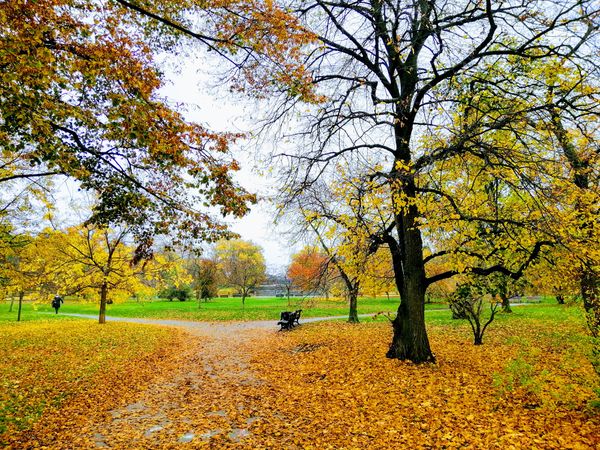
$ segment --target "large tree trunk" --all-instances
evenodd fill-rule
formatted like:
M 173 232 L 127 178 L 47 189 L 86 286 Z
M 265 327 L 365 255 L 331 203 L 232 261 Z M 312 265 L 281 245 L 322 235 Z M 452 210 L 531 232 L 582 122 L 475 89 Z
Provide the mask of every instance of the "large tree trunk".
M 393 337 L 386 357 L 412 361 L 416 363 L 435 362 L 435 358 L 430 347 L 425 325 L 425 302 L 426 280 L 420 230 L 415 225 L 416 211 L 412 209 L 397 216 L 396 223 L 400 241 L 398 251 L 392 252 L 396 282 L 400 293 L 400 304 L 397 311 L 397 317 L 392 321 Z
M 396 318 L 392 321 L 393 333 L 393 338 L 386 356 L 389 358 L 395 358 L 403 360 L 409 360 L 416 363 L 429 362 L 435 362 L 435 358 L 431 351 L 425 326 L 424 313 L 424 296 L 416 292 L 412 292 L 403 296 L 400 303 Z
M 584 193 L 590 189 L 590 181 L 589 174 L 592 161 L 589 157 L 581 155 L 565 129 L 560 115 L 557 110 L 552 109 L 550 112 L 554 127 L 553 131 L 559 142 L 562 148 L 564 156 L 566 157 L 573 171 L 573 183 Z M 597 338 L 600 333 L 600 277 L 589 265 L 584 263 L 581 268 L 580 284 L 582 297 L 584 306 L 587 316 L 589 328 L 592 335 Z M 582 218 L 581 230 L 585 232 L 586 226 L 586 211 L 579 201 L 574 205 L 575 211 L 579 213 Z
M 21 319 L 22 306 L 24 295 L 24 291 L 19 291 L 18 313 L 17 317 L 17 321 L 20 321 Z
M 100 296 L 100 300 L 99 323 L 103 325 L 106 321 L 106 308 L 108 288 L 108 284 L 105 280 L 101 285 Z

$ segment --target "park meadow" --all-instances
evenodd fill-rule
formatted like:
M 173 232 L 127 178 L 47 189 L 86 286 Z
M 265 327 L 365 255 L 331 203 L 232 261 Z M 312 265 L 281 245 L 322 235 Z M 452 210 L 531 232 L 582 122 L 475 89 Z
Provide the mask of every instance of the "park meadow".
M 600 449 L 600 0 L 0 0 L 0 447 L 12 450 L 323 449 Z
M 599 445 L 598 380 L 590 361 L 593 346 L 579 305 L 560 305 L 550 300 L 514 306 L 511 314 L 499 314 L 484 338 L 484 345 L 474 346 L 467 321 L 453 319 L 444 304 L 434 304 L 425 312 L 437 364 L 416 364 L 384 358 L 386 346 L 391 338 L 391 327 L 382 314 L 373 319 L 375 311 L 393 307 L 394 299 L 366 299 L 358 325 L 339 320 L 304 323 L 289 331 L 277 332 L 277 311 L 287 308 L 287 299 L 249 298 L 242 309 L 240 299 L 218 299 L 199 305 L 193 302 L 128 302 L 109 306 L 108 316 L 177 320 L 174 326 L 109 322 L 103 325 L 66 314 L 91 312 L 96 305 L 67 302 L 56 315 L 48 305 L 25 304 L 22 322 L 16 324 L 4 303 L 0 326 L 5 343 L 1 351 L 0 441 L 8 448 L 263 448 L 589 448 Z M 348 313 L 345 301 L 322 301 L 305 310 L 306 317 Z M 227 327 L 205 331 L 179 325 L 199 319 Z M 268 320 L 269 327 L 253 329 L 237 327 L 244 318 Z M 222 302 L 230 314 L 223 316 L 218 304 Z

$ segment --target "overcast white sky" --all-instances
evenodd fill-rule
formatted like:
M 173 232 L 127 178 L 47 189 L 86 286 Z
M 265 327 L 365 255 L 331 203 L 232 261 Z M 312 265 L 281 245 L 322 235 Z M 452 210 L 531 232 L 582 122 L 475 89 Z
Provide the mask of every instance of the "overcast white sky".
M 226 88 L 215 88 L 208 85 L 206 75 L 207 61 L 199 59 L 175 71 L 169 71 L 170 83 L 160 92 L 171 101 L 183 104 L 187 119 L 200 123 L 215 131 L 249 132 L 252 124 L 243 119 L 251 109 L 252 105 L 244 105 L 244 101 L 229 94 Z M 273 272 L 281 271 L 289 262 L 290 256 L 298 250 L 298 246 L 290 245 L 273 224 L 273 218 L 266 205 L 258 203 L 247 216 L 239 220 L 231 220 L 231 229 L 240 234 L 243 239 L 250 240 L 262 247 L 269 270 Z M 272 180 L 259 175 L 254 156 L 238 148 L 234 148 L 234 155 L 243 168 L 236 174 L 236 178 L 243 187 L 254 193 L 263 194 L 274 188 Z M 202 67 L 202 74 L 198 71 L 197 67 Z

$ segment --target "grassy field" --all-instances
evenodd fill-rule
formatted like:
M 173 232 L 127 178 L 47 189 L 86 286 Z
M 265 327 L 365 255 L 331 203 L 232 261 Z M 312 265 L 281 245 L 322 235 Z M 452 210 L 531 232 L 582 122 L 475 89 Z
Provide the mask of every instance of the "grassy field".
M 289 304 L 286 298 L 255 298 L 247 298 L 243 307 L 240 298 L 220 298 L 205 302 L 188 301 L 184 302 L 156 300 L 152 301 L 131 301 L 107 305 L 108 316 L 205 321 L 217 321 L 278 320 L 281 311 L 303 309 L 303 317 L 317 317 L 344 316 L 348 314 L 348 307 L 344 300 L 328 300 L 313 298 L 291 298 Z M 67 299 L 56 316 L 48 303 L 24 302 L 21 318 L 22 321 L 40 320 L 73 320 L 66 314 L 72 313 L 98 315 L 98 304 L 93 302 L 83 302 Z M 358 303 L 358 314 L 395 313 L 398 305 L 398 298 L 361 298 Z M 447 305 L 442 303 L 427 303 L 425 307 L 431 319 L 447 317 Z M 14 322 L 17 317 L 17 306 L 13 304 L 13 311 L 9 312 L 10 302 L 0 302 L 0 322 Z M 555 304 L 554 299 L 544 299 L 543 304 Z M 432 312 L 436 310 L 445 310 L 439 314 Z
M 130 301 L 107 305 L 107 314 L 118 317 L 132 317 L 210 321 L 234 320 L 238 321 L 253 320 L 278 320 L 281 311 L 303 309 L 303 317 L 322 317 L 344 315 L 348 314 L 347 303 L 341 300 L 327 301 L 322 299 L 304 298 L 292 298 L 289 305 L 286 298 L 248 298 L 243 306 L 240 298 L 220 298 L 198 304 L 196 301 Z M 43 317 L 48 320 L 58 319 L 65 313 L 98 314 L 98 304 L 77 302 L 67 299 L 56 317 L 49 317 L 53 311 L 49 304 L 25 303 L 22 314 L 22 320 L 35 320 Z M 398 305 L 398 298 L 389 299 L 381 297 L 376 299 L 364 298 L 359 300 L 358 310 L 359 314 L 374 314 L 380 312 L 394 312 Z M 13 306 L 13 313 L 8 312 L 9 304 L 5 302 L 0 305 L 0 321 L 12 321 L 16 319 L 16 306 Z M 425 305 L 427 309 L 447 308 L 444 304 L 433 303 Z

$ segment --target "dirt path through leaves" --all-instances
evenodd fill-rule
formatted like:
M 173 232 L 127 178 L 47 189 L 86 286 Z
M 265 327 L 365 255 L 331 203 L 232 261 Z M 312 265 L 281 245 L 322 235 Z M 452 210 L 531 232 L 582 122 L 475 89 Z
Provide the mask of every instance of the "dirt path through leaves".
M 439 357 L 438 364 L 420 366 L 384 358 L 390 327 L 384 323 L 352 325 L 337 323 L 298 327 L 294 332 L 277 334 L 275 321 L 233 323 L 223 322 L 212 323 L 127 319 L 120 320 L 181 327 L 172 353 L 157 362 L 155 376 L 138 389 L 128 391 L 130 395 L 109 403 L 121 405 L 85 422 L 74 438 L 71 429 L 52 448 L 176 449 L 337 448 L 517 448 L 598 448 L 598 418 L 586 406 L 593 397 L 596 379 L 580 341 L 565 338 L 581 333 L 583 322 L 561 322 L 559 335 L 555 323 L 534 320 L 509 322 L 490 336 L 487 347 L 469 345 L 469 331 L 464 327 L 432 326 L 432 341 Z M 516 369 L 530 367 L 529 383 L 515 381 Z M 140 373 L 136 367 L 131 367 L 132 374 Z M 112 377 L 106 383 L 120 382 Z
M 206 446 L 210 448 L 241 448 L 245 438 L 273 421 L 287 420 L 276 411 L 264 410 L 262 399 L 271 389 L 250 370 L 250 356 L 252 347 L 260 344 L 263 338 L 278 331 L 275 321 L 229 322 L 214 323 L 110 317 L 107 321 L 121 321 L 177 327 L 186 331 L 189 335 L 185 348 L 178 349 L 170 368 L 148 387 L 136 401 L 112 410 L 101 423 L 94 424 L 90 430 L 83 430 L 91 447 L 102 448 L 193 448 Z M 326 320 L 332 318 L 309 318 L 304 322 Z M 95 318 L 94 316 L 76 315 L 80 317 Z
M 274 333 L 276 328 L 273 321 L 250 323 L 209 323 L 157 320 L 111 318 L 110 320 L 173 326 L 183 328 L 189 335 L 185 348 L 173 349 L 178 352 L 171 369 L 150 385 L 136 401 L 111 411 L 105 422 L 96 424 L 87 434 L 96 448 L 164 448 L 197 446 L 192 443 L 221 447 L 238 443 L 250 434 L 249 426 L 259 419 L 252 407 L 252 398 L 245 397 L 245 391 L 259 386 L 260 382 L 249 369 L 247 347 L 260 340 L 265 333 Z

